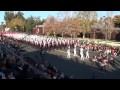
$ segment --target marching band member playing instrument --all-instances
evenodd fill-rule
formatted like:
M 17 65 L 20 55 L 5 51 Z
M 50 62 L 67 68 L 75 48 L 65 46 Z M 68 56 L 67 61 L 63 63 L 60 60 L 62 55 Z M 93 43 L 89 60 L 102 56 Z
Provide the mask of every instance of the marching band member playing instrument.
M 77 53 L 76 48 L 76 43 L 74 46 L 74 56 L 77 56 L 77 54 L 76 51 Z
M 89 59 L 89 47 L 87 47 L 86 55 L 86 59 Z
M 81 45 L 80 52 L 80 59 L 83 60 L 84 60 L 83 48 Z
M 71 58 L 70 53 L 70 46 L 68 46 L 67 54 L 67 58 Z

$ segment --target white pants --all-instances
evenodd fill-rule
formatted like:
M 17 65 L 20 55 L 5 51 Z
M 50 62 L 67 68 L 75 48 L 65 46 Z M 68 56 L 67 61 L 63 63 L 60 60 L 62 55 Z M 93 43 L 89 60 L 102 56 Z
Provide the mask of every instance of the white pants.
M 74 49 L 74 56 L 77 56 L 76 51 L 76 49 Z
M 84 54 L 82 53 L 80 53 L 80 57 L 81 55 L 80 59 L 83 60 L 84 60 Z
M 86 54 L 86 58 L 88 59 L 89 58 L 89 54 L 87 52 Z
M 70 53 L 69 51 L 67 54 L 67 58 L 71 58 Z

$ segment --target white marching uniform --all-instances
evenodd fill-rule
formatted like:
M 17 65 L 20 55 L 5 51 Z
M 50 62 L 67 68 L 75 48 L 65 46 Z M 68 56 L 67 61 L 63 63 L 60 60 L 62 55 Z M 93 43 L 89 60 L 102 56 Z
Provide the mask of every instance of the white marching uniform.
M 106 52 L 108 56 L 110 52 L 108 48 L 106 51 Z
M 68 47 L 67 54 L 67 58 L 71 58 L 70 53 L 70 47 Z
M 76 44 L 74 47 L 74 56 L 77 56 L 76 48 Z
M 86 53 L 86 59 L 89 59 L 89 50 L 87 50 Z
M 80 59 L 83 60 L 84 60 L 83 48 L 80 48 Z

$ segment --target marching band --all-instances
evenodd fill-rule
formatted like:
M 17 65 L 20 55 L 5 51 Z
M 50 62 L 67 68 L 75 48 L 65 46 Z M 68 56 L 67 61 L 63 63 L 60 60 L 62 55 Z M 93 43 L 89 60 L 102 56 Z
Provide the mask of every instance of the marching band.
M 115 57 L 117 56 L 117 51 L 116 53 L 114 48 L 112 48 L 104 46 L 103 47 L 99 45 L 95 45 L 91 43 L 86 43 L 82 42 L 79 40 L 73 40 L 72 38 L 72 40 L 64 38 L 58 37 L 60 38 L 56 37 L 51 37 L 40 35 L 42 36 L 34 35 L 29 35 L 24 33 L 12 32 L 6 32 L 8 33 L 4 33 L 3 36 L 5 36 L 17 41 L 21 42 L 25 42 L 28 45 L 32 45 L 38 48 L 44 49 L 47 50 L 56 49 L 60 49 L 68 47 L 67 52 L 66 50 L 67 54 L 67 58 L 71 58 L 71 48 L 75 48 L 73 50 L 73 56 L 77 56 L 77 47 L 79 47 L 80 60 L 84 61 L 85 58 L 90 60 L 90 55 L 89 57 L 90 50 L 95 51 L 97 51 L 99 54 L 97 58 L 97 56 L 93 56 L 92 61 L 92 63 L 97 63 L 99 62 L 102 68 L 103 67 L 109 62 L 113 62 Z M 106 56 L 111 55 L 110 59 Z M 85 48 L 86 50 L 85 55 L 84 52 Z M 103 51 L 103 55 L 102 56 L 101 51 Z

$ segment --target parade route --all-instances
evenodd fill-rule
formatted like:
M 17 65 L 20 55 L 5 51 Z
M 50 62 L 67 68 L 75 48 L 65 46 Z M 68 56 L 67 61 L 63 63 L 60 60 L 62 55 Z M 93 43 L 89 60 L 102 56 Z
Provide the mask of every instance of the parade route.
M 76 51 L 77 55 L 78 56 L 74 56 L 73 53 L 74 49 L 72 46 L 70 49 L 71 58 L 67 58 L 67 48 L 68 50 L 67 46 L 66 48 L 63 47 L 60 49 L 61 48 L 57 49 L 51 48 L 51 50 L 49 49 L 47 49 L 47 52 L 46 49 L 43 49 L 43 51 L 46 51 L 46 53 L 43 57 L 45 58 L 43 60 L 41 54 L 40 56 L 41 51 L 40 47 L 35 47 L 35 45 L 31 45 L 27 43 L 26 44 L 22 42 L 23 43 L 18 43 L 21 49 L 27 51 L 23 53 L 23 54 L 28 56 L 32 58 L 32 59 L 37 61 L 45 65 L 47 64 L 45 63 L 47 60 L 47 63 L 55 66 L 57 70 L 61 71 L 59 72 L 64 72 L 67 76 L 71 76 L 75 78 L 73 79 L 93 79 L 91 78 L 100 79 L 120 79 L 120 57 L 117 57 L 115 61 L 115 65 L 113 66 L 114 65 L 110 66 L 112 65 L 106 67 L 106 70 L 102 70 L 101 72 L 100 67 L 100 66 L 95 64 L 93 65 L 90 60 L 86 59 L 84 60 L 80 60 L 80 47 L 78 47 L 76 48 L 77 52 Z M 89 51 L 90 57 L 90 58 L 94 58 L 92 57 L 99 54 L 95 51 L 95 52 L 91 50 Z M 86 51 L 86 49 L 85 48 L 83 51 L 84 55 Z M 14 43 L 17 43 L 15 40 Z
M 76 57 L 72 55 L 74 54 L 71 54 L 71 58 L 69 59 L 65 56 L 67 55 L 66 50 L 62 49 L 64 50 L 54 50 L 48 51 L 46 55 L 45 56 L 45 60 L 49 61 L 47 62 L 53 65 L 59 70 L 63 72 L 67 75 L 72 76 L 76 79 L 91 79 L 95 73 L 94 79 L 95 78 L 96 79 L 120 79 L 120 71 L 118 70 L 117 70 L 111 66 L 107 67 L 107 71 L 100 71 L 100 70 L 96 65 L 92 65 L 90 61 L 89 60 L 85 60 L 84 62 L 80 60 L 80 56 L 79 55 Z M 30 46 L 27 46 L 22 49 L 27 50 L 27 53 L 25 53 L 34 59 L 34 60 L 41 59 L 40 55 L 39 54 L 39 50 Z M 91 52 L 90 55 L 90 57 L 96 53 Z M 37 57 L 36 58 L 36 53 L 39 56 Z

